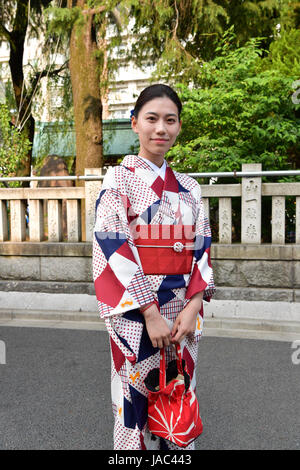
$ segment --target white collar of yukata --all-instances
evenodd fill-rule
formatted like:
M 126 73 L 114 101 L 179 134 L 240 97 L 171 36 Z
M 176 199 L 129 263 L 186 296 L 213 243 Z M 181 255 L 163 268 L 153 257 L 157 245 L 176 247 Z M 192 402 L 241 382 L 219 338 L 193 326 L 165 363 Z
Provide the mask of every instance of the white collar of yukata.
M 138 155 L 138 158 L 140 158 L 144 161 L 160 176 L 161 176 L 163 180 L 165 175 L 167 164 L 165 158 L 161 167 L 159 167 L 151 161 L 147 159 L 146 159 L 140 155 Z

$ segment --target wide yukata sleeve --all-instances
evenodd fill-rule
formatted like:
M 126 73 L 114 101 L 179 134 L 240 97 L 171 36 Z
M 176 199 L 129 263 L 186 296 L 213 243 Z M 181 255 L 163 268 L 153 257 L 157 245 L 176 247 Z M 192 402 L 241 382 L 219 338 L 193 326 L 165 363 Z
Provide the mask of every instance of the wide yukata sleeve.
M 136 309 L 153 301 L 154 297 L 150 285 L 139 264 L 135 246 L 130 231 L 128 216 L 129 201 L 127 196 L 121 193 L 117 183 L 114 168 L 110 168 L 105 176 L 102 189 L 96 202 L 96 213 L 93 240 L 93 278 L 100 316 L 103 318 L 115 315 L 119 315 L 131 310 Z
M 186 293 L 186 299 L 189 300 L 196 294 L 203 291 L 203 299 L 209 302 L 215 291 L 215 287 L 210 255 L 211 239 L 211 232 L 208 219 L 206 216 L 204 209 L 204 205 L 201 196 L 201 189 L 198 184 L 192 191 L 196 201 L 196 213 L 195 236 L 194 257 L 191 275 Z

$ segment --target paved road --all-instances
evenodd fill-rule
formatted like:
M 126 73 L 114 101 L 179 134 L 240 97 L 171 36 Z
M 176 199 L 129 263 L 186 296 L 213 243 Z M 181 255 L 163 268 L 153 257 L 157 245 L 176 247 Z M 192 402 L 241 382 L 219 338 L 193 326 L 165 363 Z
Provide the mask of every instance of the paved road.
M 112 449 L 112 419 L 110 399 L 110 358 L 107 332 L 81 330 L 0 326 L 0 340 L 4 341 L 6 348 L 6 364 L 0 364 L 0 449 Z M 204 423 L 204 432 L 197 442 L 196 449 L 300 449 L 300 411 L 299 407 L 300 385 L 300 366 L 292 363 L 291 356 L 294 351 L 289 342 L 213 337 L 204 337 L 200 344 L 199 364 L 197 369 L 202 419 Z

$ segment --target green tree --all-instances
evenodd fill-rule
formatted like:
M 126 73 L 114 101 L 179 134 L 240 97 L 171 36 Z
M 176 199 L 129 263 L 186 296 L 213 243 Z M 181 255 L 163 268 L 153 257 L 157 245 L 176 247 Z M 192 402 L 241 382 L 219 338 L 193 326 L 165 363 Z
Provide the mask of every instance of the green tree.
M 121 23 L 120 12 L 121 6 L 117 9 L 118 1 L 100 1 L 68 0 L 64 8 L 60 5 L 52 6 L 47 10 L 49 21 L 48 26 L 51 33 L 61 35 L 64 41 L 68 43 L 69 49 L 69 65 L 72 87 L 76 142 L 76 174 L 83 174 L 85 167 L 103 167 L 103 161 L 102 102 L 107 90 L 109 74 L 113 69 L 113 60 L 108 60 L 108 50 L 118 44 L 118 29 Z M 115 38 L 108 45 L 106 39 L 106 30 L 108 25 L 115 26 L 116 30 Z
M 6 104 L 0 104 L 0 176 L 14 176 L 20 160 L 21 162 L 26 156 L 31 148 L 31 143 L 28 138 L 15 127 L 11 121 L 10 113 Z
M 34 118 L 32 112 L 33 99 L 37 92 L 42 78 L 55 76 L 67 65 L 65 64 L 57 68 L 48 61 L 45 68 L 41 64 L 41 60 L 37 65 L 31 64 L 32 69 L 25 79 L 24 68 L 24 55 L 25 41 L 29 38 L 34 37 L 38 38 L 45 34 L 45 25 L 43 21 L 43 16 L 44 8 L 48 6 L 52 0 L 0 0 L 0 42 L 4 41 L 8 43 L 10 49 L 9 58 L 9 67 L 14 95 L 16 114 L 16 124 L 21 131 L 25 134 L 31 143 L 33 142 L 34 132 Z M 28 148 L 28 156 L 23 155 L 23 160 L 19 161 L 19 165 L 16 172 L 20 175 L 30 175 L 31 163 L 31 150 Z M 52 40 L 48 38 L 46 46 L 43 52 L 44 58 L 52 52 L 54 45 Z
M 270 68 L 278 70 L 281 74 L 290 77 L 296 77 L 300 79 L 300 30 L 293 29 L 287 30 L 283 30 L 270 45 L 269 53 L 261 62 L 261 69 L 270 69 Z
M 281 26 L 281 30 L 299 29 L 300 25 L 300 4 L 299 0 L 281 0 L 280 16 L 280 20 L 279 22 Z
M 180 171 L 240 171 L 242 163 L 261 162 L 264 170 L 295 169 L 300 167 L 300 120 L 296 113 L 300 105 L 293 103 L 292 96 L 294 92 L 292 85 L 297 76 L 288 76 L 273 68 L 261 70 L 261 52 L 259 46 L 259 39 L 252 39 L 244 46 L 237 49 L 228 49 L 227 36 L 225 34 L 224 43 L 219 49 L 220 55 L 211 61 L 200 65 L 197 80 L 198 88 L 192 89 L 185 85 L 179 86 L 183 103 L 183 127 L 176 146 L 169 152 L 169 158 Z
M 211 60 L 219 54 L 218 46 L 225 31 L 234 27 L 235 34 L 231 39 L 232 47 L 242 47 L 250 38 L 259 36 L 263 38 L 260 44 L 262 51 L 269 48 L 269 44 L 273 41 L 283 4 L 282 0 L 254 0 L 250 1 L 238 0 L 177 0 L 173 1 L 163 0 L 158 1 L 154 0 L 141 2 L 137 0 L 132 2 L 131 14 L 135 19 L 133 30 L 136 39 L 132 47 L 131 56 L 140 65 L 152 63 L 157 65 L 156 77 L 164 77 L 167 81 L 191 83 L 196 79 L 199 63 Z
M 70 45 L 70 70 L 73 94 L 77 152 L 76 161 L 76 173 L 81 174 L 85 167 L 102 166 L 103 159 L 102 114 L 102 101 L 107 89 L 107 84 L 119 61 L 131 59 L 139 66 L 152 64 L 156 66 L 156 77 L 164 80 L 175 81 L 179 78 L 187 83 L 193 81 L 197 75 L 198 66 L 201 61 L 210 59 L 218 53 L 216 48 L 225 28 L 232 24 L 237 27 L 236 43 L 246 41 L 257 29 L 266 36 L 268 42 L 274 30 L 281 4 L 280 0 L 254 1 L 206 0 L 147 0 L 143 1 L 133 0 L 89 0 L 69 0 L 63 5 L 57 3 L 49 9 L 49 30 L 53 33 L 64 35 L 64 41 Z M 124 56 L 114 59 L 110 53 L 113 47 L 120 44 L 120 33 L 128 23 L 129 18 L 133 20 L 135 26 L 130 30 L 133 40 L 127 48 Z M 106 41 L 107 26 L 115 25 L 115 33 Z

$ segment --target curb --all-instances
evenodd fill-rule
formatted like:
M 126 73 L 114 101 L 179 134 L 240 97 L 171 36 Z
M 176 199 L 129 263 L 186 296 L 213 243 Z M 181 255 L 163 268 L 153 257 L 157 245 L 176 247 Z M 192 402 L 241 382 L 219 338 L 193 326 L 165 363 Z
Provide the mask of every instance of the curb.
M 86 322 L 103 322 L 98 313 L 96 312 L 65 311 L 51 310 L 44 310 L 12 309 L 0 309 L 0 320 L 12 320 L 16 319 L 21 320 L 39 320 L 43 321 L 47 320 L 54 321 L 61 321 Z
M 233 338 L 263 339 L 267 340 L 284 341 L 289 341 L 300 340 L 300 322 L 288 321 L 273 321 L 260 319 L 222 318 L 206 317 L 204 321 L 203 336 L 213 336 Z M 97 330 L 101 331 L 106 330 L 104 322 L 99 316 L 98 312 L 89 312 L 67 311 L 59 312 L 56 310 L 39 311 L 41 310 L 17 310 L 0 309 L 0 326 L 38 327 L 53 328 L 78 329 Z

